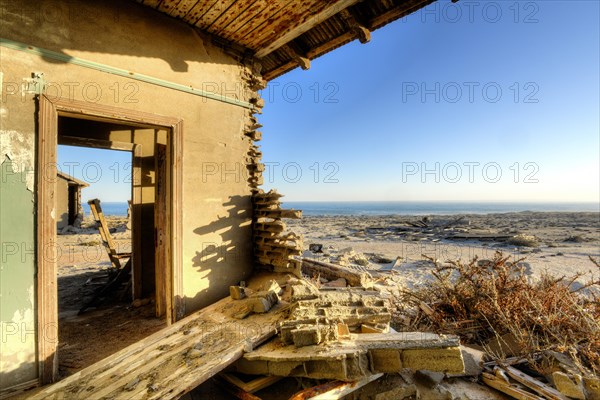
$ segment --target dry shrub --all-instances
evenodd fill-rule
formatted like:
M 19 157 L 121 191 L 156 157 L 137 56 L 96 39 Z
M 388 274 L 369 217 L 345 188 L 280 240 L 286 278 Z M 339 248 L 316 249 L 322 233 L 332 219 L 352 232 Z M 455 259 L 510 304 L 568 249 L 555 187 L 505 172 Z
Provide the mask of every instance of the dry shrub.
M 531 356 L 538 351 L 551 350 L 570 353 L 575 362 L 596 374 L 600 374 L 600 305 L 592 290 L 585 296 L 582 289 L 599 289 L 600 281 L 592 279 L 585 285 L 580 285 L 576 290 L 572 289 L 573 284 L 582 274 L 558 278 L 546 274 L 532 284 L 518 265 L 521 260 L 511 262 L 498 251 L 493 259 L 478 262 L 477 257 L 468 263 L 452 262 L 442 265 L 436 263 L 433 274 L 436 279 L 417 291 L 405 292 L 402 300 L 420 308 L 420 315 L 411 328 L 425 329 L 429 328 L 437 332 L 458 334 L 464 342 L 484 345 L 492 338 L 510 334 L 517 340 L 520 356 Z M 600 272 L 600 265 L 590 258 Z

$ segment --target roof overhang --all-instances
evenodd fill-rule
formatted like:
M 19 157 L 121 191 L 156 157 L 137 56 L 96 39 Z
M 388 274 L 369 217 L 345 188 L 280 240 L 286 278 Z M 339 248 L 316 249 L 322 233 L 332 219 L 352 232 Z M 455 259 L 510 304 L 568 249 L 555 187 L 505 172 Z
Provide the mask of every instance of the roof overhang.
M 271 80 L 298 67 L 305 69 L 310 68 L 310 61 L 343 45 L 357 39 L 362 43 L 369 43 L 372 31 L 422 8 L 437 0 L 234 0 L 135 0 L 160 12 L 181 20 L 214 38 L 217 43 L 244 56 L 252 56 L 259 60 L 262 65 L 262 74 L 264 79 Z

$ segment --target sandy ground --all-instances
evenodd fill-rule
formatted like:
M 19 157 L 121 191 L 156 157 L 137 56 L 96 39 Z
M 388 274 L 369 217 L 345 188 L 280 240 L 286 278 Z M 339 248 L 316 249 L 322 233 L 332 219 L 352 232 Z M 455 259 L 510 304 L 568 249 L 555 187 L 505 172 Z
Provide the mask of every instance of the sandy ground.
M 480 259 L 490 259 L 497 250 L 517 261 L 523 258 L 522 264 L 526 274 L 534 279 L 544 272 L 557 276 L 588 273 L 586 277 L 579 278 L 575 285 L 584 284 L 592 273 L 598 275 L 597 268 L 590 262 L 589 256 L 600 259 L 600 213 L 520 212 L 499 214 L 475 215 L 429 216 L 423 222 L 423 216 L 352 216 L 304 217 L 300 220 L 286 221 L 289 229 L 304 236 L 305 256 L 348 265 L 352 268 L 366 270 L 385 270 L 399 257 L 399 265 L 393 269 L 406 287 L 411 288 L 431 278 L 432 263 L 423 262 L 423 255 L 440 261 L 455 260 L 469 261 L 476 256 Z M 511 238 L 518 235 L 533 236 L 531 246 L 521 246 L 513 244 Z M 311 244 L 323 245 L 322 253 L 313 253 L 307 250 Z
M 80 229 L 70 229 L 57 236 L 58 247 L 58 292 L 59 314 L 59 372 L 61 376 L 66 376 L 98 361 L 164 327 L 166 323 L 154 316 L 154 307 L 153 303 L 137 308 L 131 306 L 130 294 L 124 290 L 116 293 L 82 313 L 78 311 L 93 298 L 95 292 L 107 282 L 112 265 L 93 221 L 87 219 Z M 126 218 L 107 217 L 107 221 L 112 231 L 112 237 L 116 244 L 118 252 L 129 252 L 131 248 L 131 232 L 126 229 Z

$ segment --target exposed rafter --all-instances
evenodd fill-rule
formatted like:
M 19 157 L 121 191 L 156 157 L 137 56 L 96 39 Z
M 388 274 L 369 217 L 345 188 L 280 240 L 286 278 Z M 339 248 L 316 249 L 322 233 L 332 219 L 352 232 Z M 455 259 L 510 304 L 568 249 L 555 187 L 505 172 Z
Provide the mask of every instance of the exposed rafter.
M 265 47 L 256 52 L 255 56 L 259 58 L 263 58 L 275 50 L 286 44 L 331 17 L 360 1 L 361 0 L 341 0 L 309 17 L 302 23 L 288 28 L 274 41 Z

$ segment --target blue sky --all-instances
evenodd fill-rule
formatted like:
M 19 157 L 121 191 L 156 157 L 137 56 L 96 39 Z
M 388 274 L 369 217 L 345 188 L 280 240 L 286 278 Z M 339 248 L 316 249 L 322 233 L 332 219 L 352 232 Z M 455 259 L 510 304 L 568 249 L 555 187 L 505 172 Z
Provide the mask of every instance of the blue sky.
M 551 201 L 599 201 L 600 192 L 599 1 L 461 1 L 456 4 L 443 0 L 372 33 L 372 42 L 363 45 L 356 41 L 313 61 L 310 71 L 297 69 L 271 82 L 262 93 L 266 104 L 259 121 L 264 125 L 261 145 L 266 168 L 264 188 L 277 188 L 289 201 L 366 200 Z M 101 163 L 106 183 L 99 182 L 84 191 L 85 200 L 101 194 L 108 202 L 128 199 L 129 187 L 123 180 L 130 154 L 86 149 L 85 159 Z M 59 163 L 83 152 L 59 151 Z M 120 171 L 119 185 L 114 186 L 116 162 Z

